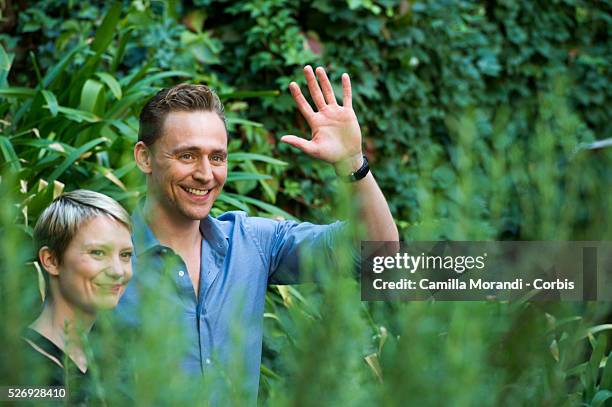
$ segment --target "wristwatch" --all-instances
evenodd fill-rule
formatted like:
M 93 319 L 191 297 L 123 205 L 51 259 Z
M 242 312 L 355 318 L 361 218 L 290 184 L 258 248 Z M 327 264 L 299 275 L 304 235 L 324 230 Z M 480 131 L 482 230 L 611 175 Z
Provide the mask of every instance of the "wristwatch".
M 362 179 L 369 173 L 370 169 L 368 161 L 365 155 L 363 155 L 363 162 L 360 168 L 357 170 L 351 173 L 350 175 L 342 177 L 342 179 L 346 182 L 355 182 Z

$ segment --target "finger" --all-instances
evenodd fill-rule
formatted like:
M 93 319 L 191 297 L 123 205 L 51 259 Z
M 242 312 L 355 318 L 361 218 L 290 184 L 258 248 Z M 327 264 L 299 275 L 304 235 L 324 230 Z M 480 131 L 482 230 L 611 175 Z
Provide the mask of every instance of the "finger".
M 282 137 L 280 141 L 288 144 L 300 150 L 309 155 L 316 155 L 317 149 L 315 145 L 311 141 L 292 135 L 286 135 Z
M 312 108 L 302 93 L 300 88 L 298 84 L 292 81 L 289 86 L 292 96 L 299 110 L 309 124 L 310 124 L 310 119 L 314 112 Z
M 304 72 L 309 90 L 316 107 L 320 112 L 326 105 L 325 100 L 322 94 L 318 84 L 311 66 L 309 65 L 304 68 Z
M 316 74 L 318 78 L 323 94 L 327 104 L 337 105 L 336 99 L 330 82 L 324 68 L 318 67 L 316 70 Z
M 342 77 L 343 95 L 343 106 L 348 108 L 352 108 L 352 93 L 350 79 L 349 75 L 347 73 L 343 73 Z

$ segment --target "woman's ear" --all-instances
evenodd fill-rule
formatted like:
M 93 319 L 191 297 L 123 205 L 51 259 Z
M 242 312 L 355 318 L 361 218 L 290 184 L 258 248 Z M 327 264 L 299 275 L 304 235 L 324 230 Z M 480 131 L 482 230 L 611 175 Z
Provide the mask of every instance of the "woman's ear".
M 152 172 L 151 165 L 152 156 L 149 147 L 143 142 L 139 140 L 134 147 L 134 157 L 137 165 L 142 172 L 146 174 L 150 174 Z
M 51 250 L 48 246 L 44 246 L 39 250 L 38 255 L 39 261 L 43 268 L 51 275 L 55 276 L 59 275 L 59 262 L 57 257 Z

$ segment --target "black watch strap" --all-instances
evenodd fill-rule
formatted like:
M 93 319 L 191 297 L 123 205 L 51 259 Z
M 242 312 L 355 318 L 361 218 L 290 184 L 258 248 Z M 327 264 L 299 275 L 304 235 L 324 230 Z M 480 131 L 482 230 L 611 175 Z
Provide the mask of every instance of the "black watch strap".
M 370 169 L 368 161 L 365 155 L 363 155 L 363 162 L 360 168 L 354 172 L 347 176 L 342 177 L 345 182 L 355 182 L 362 179 L 369 173 Z

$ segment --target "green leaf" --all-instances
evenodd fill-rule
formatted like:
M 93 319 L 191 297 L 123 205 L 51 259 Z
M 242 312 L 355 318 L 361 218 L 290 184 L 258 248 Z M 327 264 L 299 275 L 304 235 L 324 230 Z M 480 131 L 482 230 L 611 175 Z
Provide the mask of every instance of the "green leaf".
M 228 117 L 227 120 L 228 124 L 238 124 L 255 127 L 262 127 L 264 126 L 260 123 L 245 119 L 243 119 L 235 117 Z
M 54 93 L 48 90 L 42 90 L 41 92 L 44 98 L 47 103 L 48 108 L 53 116 L 57 116 L 58 112 L 58 103 L 56 97 Z
M 588 394 L 593 394 L 601 362 L 605 352 L 607 341 L 605 335 L 599 335 L 595 344 L 591 357 L 589 361 L 585 379 L 586 379 L 586 385 L 585 391 L 588 398 Z
M 259 208 L 264 210 L 270 214 L 277 215 L 289 220 L 297 220 L 294 216 L 275 206 L 262 201 L 257 199 L 246 196 L 239 195 L 225 192 L 225 194 L 230 197 L 241 200 L 246 203 L 251 204 Z
M 68 65 L 71 61 L 75 54 L 79 52 L 87 47 L 87 43 L 82 43 L 77 46 L 73 48 L 71 48 L 69 52 L 65 54 L 63 58 L 49 71 L 47 73 L 44 77 L 42 82 L 43 88 L 49 88 L 51 84 L 57 77 Z
M 23 98 L 30 98 L 35 96 L 37 92 L 35 89 L 24 87 L 9 87 L 5 88 L 0 88 L 0 96 L 10 97 Z
M 607 389 L 612 390 L 612 351 L 611 351 L 608 356 L 606 362 L 606 364 L 603 371 L 601 382 L 599 388 L 602 389 Z
M 267 199 L 273 203 L 275 203 L 276 199 L 276 193 L 269 184 L 262 180 L 259 180 L 259 184 L 263 189 Z M 252 161 L 245 161 L 242 165 L 246 170 L 254 174 L 258 174 L 258 171 Z
M 267 90 L 265 91 L 240 91 L 224 93 L 219 94 L 219 98 L 223 101 L 230 99 L 243 99 L 252 98 L 271 97 L 280 95 L 280 91 L 276 90 Z
M 116 127 L 119 131 L 120 136 L 128 138 L 132 142 L 136 142 L 138 138 L 138 134 L 136 130 L 131 127 L 127 124 L 120 120 L 112 120 L 108 122 L 113 126 Z
M 252 153 L 236 152 L 238 153 L 229 153 L 229 161 L 260 161 L 275 165 L 284 166 L 289 165 L 286 162 L 266 156 L 262 154 Z
M 105 137 L 100 137 L 86 143 L 69 154 L 69 156 L 64 160 L 60 166 L 59 165 L 47 180 L 50 183 L 57 179 L 61 175 L 76 161 L 85 153 L 93 148 L 99 144 L 109 141 Z
M 218 201 L 226 203 L 246 212 L 248 212 L 248 206 L 239 199 L 236 198 L 228 195 L 228 193 L 221 193 L 223 194 L 219 195 L 217 199 Z
M 5 160 L 9 165 L 11 169 L 16 172 L 21 169 L 21 165 L 18 157 L 10 140 L 5 136 L 0 136 L 0 150 Z
M 88 79 L 83 86 L 81 93 L 81 98 L 80 102 L 79 109 L 90 112 L 95 113 L 100 98 L 102 94 L 103 85 L 99 82 L 91 79 Z
M 612 391 L 608 390 L 601 390 L 596 393 L 591 402 L 591 406 L 596 407 L 603 405 L 603 403 L 612 398 Z
M 606 365 L 604 366 L 604 370 L 602 375 L 601 378 L 601 383 L 599 384 L 599 388 L 601 389 L 605 389 L 612 390 L 612 352 L 610 352 L 606 361 Z
M 58 106 L 58 111 L 63 114 L 69 119 L 80 123 L 84 121 L 93 123 L 95 122 L 99 122 L 100 118 L 94 114 L 90 112 L 80 110 L 61 106 Z M 46 104 L 45 107 L 50 108 Z
M 130 40 L 134 28 L 128 27 L 120 39 L 119 44 L 115 53 L 111 66 L 111 72 L 115 72 L 121 61 L 125 52 L 126 47 Z
M 262 180 L 273 179 L 270 175 L 251 173 L 245 172 L 230 172 L 227 178 L 227 182 L 237 181 L 254 180 Z
M 107 73 L 101 72 L 95 73 L 108 87 L 115 97 L 116 99 L 120 100 L 122 97 L 122 92 L 121 87 L 118 81 L 111 75 Z
M 148 86 L 161 80 L 170 77 L 191 77 L 192 75 L 191 73 L 184 71 L 165 71 L 167 72 L 162 72 L 152 75 L 146 77 L 140 80 L 130 87 L 137 90 L 144 87 Z M 156 88 L 162 88 L 158 85 L 155 85 Z
M 4 88 L 8 86 L 8 82 L 7 80 L 14 57 L 14 54 L 7 54 L 4 48 L 0 43 L 0 87 Z
M 112 40 L 119 21 L 122 6 L 120 2 L 115 2 L 106 15 L 97 31 L 91 47 L 96 53 L 100 53 L 104 52 Z

